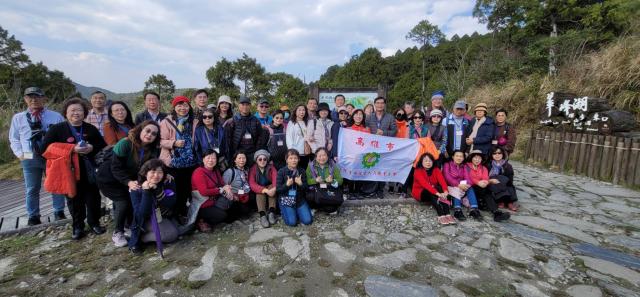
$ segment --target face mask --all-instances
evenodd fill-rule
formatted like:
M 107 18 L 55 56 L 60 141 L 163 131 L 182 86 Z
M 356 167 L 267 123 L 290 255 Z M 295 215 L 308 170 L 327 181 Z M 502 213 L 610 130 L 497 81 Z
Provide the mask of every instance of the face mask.
M 406 114 L 396 114 L 396 119 L 400 121 L 406 120 Z
M 284 119 L 287 120 L 288 120 L 290 116 L 289 112 L 284 112 Z

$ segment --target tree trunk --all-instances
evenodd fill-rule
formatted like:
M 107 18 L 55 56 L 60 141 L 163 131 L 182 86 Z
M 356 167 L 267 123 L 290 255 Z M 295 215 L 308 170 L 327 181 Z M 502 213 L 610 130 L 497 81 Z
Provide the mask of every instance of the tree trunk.
M 551 24 L 552 30 L 550 33 L 551 40 L 551 44 L 549 50 L 549 76 L 556 76 L 557 72 L 557 67 L 556 46 L 555 44 L 558 36 L 556 20 L 555 15 L 552 14 L 551 19 Z

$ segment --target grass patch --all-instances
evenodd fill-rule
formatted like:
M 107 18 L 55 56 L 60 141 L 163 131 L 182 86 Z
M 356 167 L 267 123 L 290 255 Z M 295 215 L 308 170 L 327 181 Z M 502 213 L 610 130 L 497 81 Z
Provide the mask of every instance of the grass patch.
M 416 264 L 411 263 L 409 264 L 404 264 L 402 268 L 407 271 L 412 272 L 419 272 L 420 269 L 419 268 Z
M 303 288 L 301 289 L 297 289 L 299 290 L 294 291 L 293 296 L 296 297 L 305 297 L 306 295 L 305 289 Z
M 548 257 L 544 255 L 539 255 L 537 254 L 533 256 L 534 259 L 538 261 L 540 261 L 544 263 L 548 263 L 549 259 Z
M 343 278 L 333 278 L 331 282 L 334 286 L 339 287 L 344 287 L 346 284 L 346 280 Z
M 397 279 L 406 279 L 410 277 L 410 274 L 404 271 L 400 270 L 395 270 L 390 273 L 390 275 L 393 277 Z
M 38 245 L 43 239 L 34 235 L 17 235 L 0 241 L 0 254 L 5 255 L 16 255 L 25 254 L 31 251 L 30 249 L 25 249 L 25 247 L 34 247 Z
M 300 270 L 293 270 L 290 272 L 290 276 L 294 278 L 304 278 L 306 276 L 305 272 L 304 272 Z

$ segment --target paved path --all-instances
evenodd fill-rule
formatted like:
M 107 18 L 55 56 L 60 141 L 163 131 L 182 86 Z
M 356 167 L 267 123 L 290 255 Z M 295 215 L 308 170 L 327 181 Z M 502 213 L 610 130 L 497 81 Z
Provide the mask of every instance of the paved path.
M 391 205 L 362 205 L 347 208 L 339 215 L 315 214 L 313 226 L 286 227 L 280 224 L 267 229 L 260 228 L 256 217 L 215 228 L 213 233 L 189 235 L 166 247 L 164 261 L 158 257 L 153 246 L 149 246 L 142 257 L 133 257 L 126 249 L 113 247 L 109 236 L 91 236 L 79 242 L 69 242 L 68 227 L 55 227 L 28 238 L 8 238 L 0 241 L 0 295 L 35 295 L 45 289 L 52 295 L 69 293 L 82 295 L 95 294 L 113 296 L 165 296 L 172 295 L 217 296 L 465 296 L 614 296 L 625 297 L 640 296 L 640 193 L 606 183 L 548 172 L 514 163 L 522 208 L 508 223 L 494 223 L 485 212 L 485 222 L 469 220 L 454 226 L 438 226 L 431 207 L 412 203 L 395 203 Z M 20 243 L 24 248 L 12 249 L 11 243 Z
M 6 231 L 10 231 L 26 227 L 28 218 L 25 205 L 24 182 L 22 181 L 8 180 L 0 180 L 0 234 Z M 41 220 L 43 223 L 54 222 L 51 195 L 43 190 L 42 188 L 40 198 L 40 206 Z M 65 212 L 69 218 L 68 209 L 65 206 Z

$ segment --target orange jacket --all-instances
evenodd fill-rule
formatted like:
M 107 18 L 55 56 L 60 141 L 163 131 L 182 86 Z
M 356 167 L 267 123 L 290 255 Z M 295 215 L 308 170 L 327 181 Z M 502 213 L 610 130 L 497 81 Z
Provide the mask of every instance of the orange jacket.
M 59 143 L 52 143 L 42 155 L 47 160 L 46 165 L 46 175 L 44 184 L 45 190 L 53 194 L 60 194 L 65 195 L 71 198 L 75 197 L 77 192 L 76 182 L 80 180 L 79 159 L 78 154 L 74 152 L 75 144 Z
M 421 156 L 425 153 L 430 153 L 434 158 L 436 161 L 439 157 L 440 153 L 438 150 L 430 137 L 421 137 L 423 138 L 418 138 L 417 140 L 420 146 L 419 149 L 416 160 L 414 162 L 413 166 L 416 167 L 418 163 Z
M 396 120 L 397 130 L 396 137 L 401 138 L 408 138 L 409 128 L 409 126 L 407 122 L 405 121 L 400 121 Z

